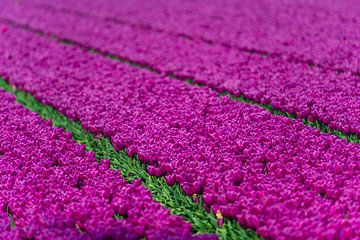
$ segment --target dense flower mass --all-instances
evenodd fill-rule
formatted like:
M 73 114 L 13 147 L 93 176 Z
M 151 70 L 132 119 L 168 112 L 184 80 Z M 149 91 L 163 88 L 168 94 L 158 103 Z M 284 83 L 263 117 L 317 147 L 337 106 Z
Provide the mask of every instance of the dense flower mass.
M 360 196 L 357 191 L 360 186 L 360 146 L 310 128 L 297 121 L 274 115 L 255 106 L 232 101 L 227 97 L 219 97 L 207 87 L 200 88 L 111 60 L 99 55 L 88 53 L 76 47 L 63 45 L 44 37 L 11 27 L 5 34 L 0 35 L 0 67 L 0 72 L 12 84 L 31 93 L 43 103 L 50 104 L 73 120 L 79 120 L 86 129 L 110 137 L 116 149 L 125 148 L 129 155 L 137 154 L 140 160 L 148 164 L 148 172 L 157 176 L 164 176 L 169 185 L 178 182 L 186 194 L 202 193 L 206 207 L 211 208 L 218 216 L 235 218 L 242 226 L 253 228 L 264 238 L 291 239 L 319 238 L 323 239 L 360 237 Z M 78 167 L 85 170 L 89 169 L 82 162 Z M 114 182 L 109 180 L 105 186 Z
M 348 15 L 341 17 L 341 7 L 335 11 L 320 7 L 321 3 L 314 3 L 311 7 L 299 5 L 296 1 L 271 1 L 271 7 L 286 15 L 276 16 L 260 15 L 264 10 L 258 9 L 252 13 L 264 19 L 263 25 L 256 22 L 261 31 L 273 31 L 267 25 L 279 21 L 279 26 L 274 31 L 285 31 L 284 35 L 292 44 L 281 44 L 281 39 L 276 39 L 274 33 L 264 36 L 254 30 L 253 24 L 247 25 L 241 24 L 241 30 L 245 32 L 244 27 L 251 32 L 239 34 L 244 37 L 249 37 L 248 41 L 238 39 L 237 44 L 256 43 L 263 41 L 271 46 L 277 46 L 277 50 L 259 46 L 246 46 L 282 53 L 293 52 L 295 48 L 298 54 L 315 59 L 324 66 L 318 67 L 297 60 L 289 61 L 289 57 L 267 57 L 241 51 L 237 48 L 216 44 L 205 43 L 197 39 L 180 37 L 176 34 L 169 33 L 169 26 L 180 32 L 193 28 L 181 28 L 181 19 L 187 23 L 186 9 L 204 3 L 179 4 L 179 21 L 161 21 L 164 24 L 158 25 L 163 16 L 162 11 L 151 8 L 153 1 L 146 1 L 146 5 L 155 11 L 158 17 L 154 17 L 151 10 L 144 12 L 140 9 L 132 14 L 126 14 L 128 20 L 135 24 L 128 24 L 112 19 L 125 17 L 125 12 L 133 9 L 139 1 L 125 1 L 120 4 L 115 1 L 107 1 L 108 4 L 100 4 L 104 1 L 53 1 L 46 4 L 39 4 L 49 1 L 37 0 L 38 4 L 31 3 L 14 4 L 4 0 L 2 17 L 32 26 L 46 32 L 54 33 L 60 37 L 73 40 L 89 47 L 93 47 L 139 63 L 143 63 L 162 73 L 170 73 L 182 78 L 191 78 L 197 83 L 205 84 L 220 92 L 227 91 L 236 96 L 242 95 L 259 103 L 266 104 L 285 112 L 294 113 L 300 118 L 307 118 L 325 123 L 332 129 L 336 129 L 346 133 L 360 134 L 360 107 L 360 78 L 352 73 L 343 73 L 333 70 L 343 67 L 335 65 L 334 61 L 356 67 L 360 66 L 358 61 L 360 34 L 353 36 L 354 24 L 350 21 L 356 16 Z M 231 17 L 231 12 L 227 12 L 228 19 L 219 20 L 224 32 L 224 37 L 230 37 L 228 26 L 237 31 L 233 24 L 246 19 Z M 138 24 L 148 18 L 154 19 L 151 23 L 165 31 L 146 28 Z M 254 5 L 242 0 L 237 11 L 248 11 Z M 165 2 L 161 4 L 172 14 L 172 4 Z M 212 28 L 202 30 L 203 34 L 208 34 L 218 26 L 212 23 Z M 300 19 L 293 20 L 294 11 L 304 14 Z M 334 32 L 332 37 L 325 26 L 330 25 Z M 211 13 L 216 5 L 207 4 L 207 8 Z M 186 32 L 195 37 L 201 33 Z M 259 34 L 256 41 L 252 40 L 254 34 Z M 229 4 L 226 9 L 234 9 L 233 4 Z M 319 26 L 312 23 L 319 21 L 324 25 Z M 210 21 L 205 15 L 202 21 Z M 79 14 L 85 11 L 91 14 Z M 280 2 L 288 3 L 280 6 Z M 195 13 L 190 16 L 199 17 Z M 320 27 L 326 28 L 319 32 Z M 315 50 L 314 44 L 320 49 Z M 321 12 L 314 12 L 317 8 Z M 339 60 L 334 57 L 338 54 Z M 52 7 L 46 7 L 49 3 Z M 331 58 L 325 54 L 331 54 Z M 250 13 L 246 12 L 248 18 Z
M 94 153 L 85 151 L 85 145 L 80 145 L 71 140 L 71 135 L 58 128 L 53 128 L 51 122 L 44 120 L 15 103 L 15 98 L 0 90 L 0 167 L 1 171 L 0 182 L 0 239 L 137 239 L 145 237 L 151 239 L 216 239 L 213 235 L 192 237 L 190 224 L 184 222 L 180 217 L 172 215 L 158 203 L 152 200 L 150 192 L 141 185 L 141 181 L 137 180 L 130 184 L 121 177 L 119 172 L 109 169 L 109 160 L 103 160 L 100 164 L 96 161 Z M 15 223 L 15 228 L 10 227 L 11 217 Z M 116 214 L 123 219 L 116 219 Z
M 188 1 L 177 0 L 173 1 L 161 0 L 126 0 L 120 2 L 116 0 L 85 0 L 81 1 L 71 0 L 57 0 L 53 1 L 41 0 L 22 0 L 21 2 L 53 7 L 70 12 L 75 12 L 82 16 L 91 15 L 99 16 L 115 22 L 128 23 L 167 32 L 175 33 L 181 36 L 196 38 L 249 50 L 279 54 L 284 54 L 288 58 L 300 59 L 332 68 L 349 70 L 359 72 L 360 68 L 358 55 L 360 46 L 358 25 L 360 20 L 360 8 L 357 0 L 345 0 L 341 1 L 327 0 L 320 1 L 312 0 L 295 1 L 291 0 L 263 0 L 259 1 L 247 0 L 238 1 L 234 0 L 228 1 L 218 0 L 204 1 L 200 0 Z
M 360 46 L 358 25 L 360 20 L 360 8 L 357 0 L 345 0 L 341 1 L 327 0 L 322 1 L 310 0 L 295 1 L 289 0 L 263 0 L 259 1 L 247 0 L 238 1 L 234 0 L 227 1 L 219 0 L 204 1 L 200 0 L 190 1 L 177 0 L 173 1 L 160 0 L 127 0 L 119 2 L 115 0 L 109 0 L 105 2 L 101 0 L 86 0 L 82 1 L 66 0 L 56 0 L 51 2 L 44 0 L 25 0 L 25 1 L 67 10 L 69 12 L 85 13 L 105 18 L 111 21 L 141 25 L 145 28 L 149 28 L 174 33 L 184 37 L 190 37 L 256 52 L 267 52 L 273 54 L 284 54 L 286 58 L 306 61 L 337 69 L 344 69 L 359 72 L 360 68 L 358 55 Z

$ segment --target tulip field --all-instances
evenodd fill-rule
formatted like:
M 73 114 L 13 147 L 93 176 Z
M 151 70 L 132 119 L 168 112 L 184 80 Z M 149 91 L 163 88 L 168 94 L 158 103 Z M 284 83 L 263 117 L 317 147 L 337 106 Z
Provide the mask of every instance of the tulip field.
M 87 239 L 200 239 L 360 239 L 360 4 L 355 0 L 208 0 L 0 0 L 0 240 Z

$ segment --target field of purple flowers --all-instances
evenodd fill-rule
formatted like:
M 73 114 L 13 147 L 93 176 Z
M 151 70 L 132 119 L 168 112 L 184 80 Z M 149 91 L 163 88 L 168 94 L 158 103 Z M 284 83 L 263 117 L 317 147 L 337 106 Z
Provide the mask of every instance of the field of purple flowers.
M 356 0 L 278 0 L 208 0 L 79 0 L 0 0 L 0 239 L 253 239 L 355 239 L 360 238 L 360 18 L 360 6 Z

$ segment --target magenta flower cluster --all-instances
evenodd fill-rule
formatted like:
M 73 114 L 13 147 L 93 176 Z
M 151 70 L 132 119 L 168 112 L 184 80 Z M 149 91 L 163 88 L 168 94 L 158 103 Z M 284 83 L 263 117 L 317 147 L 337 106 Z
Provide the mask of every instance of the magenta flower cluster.
M 157 31 L 162 31 L 224 45 L 251 51 L 266 52 L 278 55 L 283 55 L 288 59 L 312 62 L 329 68 L 349 70 L 355 72 L 360 72 L 359 52 L 360 42 L 358 28 L 360 17 L 360 8 L 357 0 L 336 1 L 330 0 L 319 1 L 311 0 L 296 1 L 288 0 L 263 0 L 259 1 L 247 0 L 238 1 L 234 0 L 188 1 L 177 0 L 173 1 L 161 0 L 125 0 L 120 3 L 116 0 L 109 0 L 105 2 L 101 0 L 87 0 L 83 1 L 69 0 L 56 0 L 50 2 L 46 0 L 23 0 L 23 2 L 48 6 L 77 13 L 82 16 L 90 15 L 102 17 L 109 21 L 139 25 L 146 29 L 151 28 Z
M 178 182 L 186 194 L 203 193 L 205 205 L 225 217 L 235 218 L 242 226 L 255 229 L 262 237 L 280 239 L 333 238 L 346 239 L 360 236 L 360 196 L 358 192 L 360 185 L 360 146 L 347 142 L 304 125 L 299 121 L 273 115 L 262 109 L 239 102 L 232 101 L 227 97 L 219 97 L 207 87 L 200 88 L 153 73 L 117 62 L 72 46 L 66 46 L 25 31 L 12 28 L 0 36 L 0 67 L 0 73 L 12 84 L 31 93 L 39 100 L 46 104 L 50 104 L 73 120 L 79 120 L 85 129 L 108 136 L 116 149 L 125 148 L 130 157 L 137 154 L 140 160 L 149 165 L 148 172 L 154 175 L 164 177 L 169 185 Z M 77 167 L 87 170 L 87 166 L 81 163 Z
M 280 57 L 265 58 L 256 54 L 244 53 L 237 48 L 225 46 L 218 44 L 208 44 L 197 40 L 179 37 L 178 35 L 162 31 L 151 30 L 137 26 L 110 21 L 106 16 L 122 17 L 126 8 L 114 1 L 108 1 L 108 5 L 99 3 L 103 1 L 77 1 L 70 5 L 71 0 L 63 1 L 51 1 L 59 9 L 42 7 L 32 3 L 28 4 L 18 5 L 4 1 L 4 12 L 2 16 L 40 29 L 46 32 L 54 33 L 61 37 L 77 41 L 87 46 L 116 54 L 139 63 L 144 63 L 163 73 L 170 73 L 183 78 L 191 78 L 197 83 L 205 84 L 220 92 L 227 91 L 236 96 L 242 95 L 259 103 L 269 104 L 276 109 L 297 115 L 300 118 L 307 118 L 325 123 L 332 129 L 336 129 L 346 133 L 353 133 L 360 134 L 360 110 L 359 106 L 360 98 L 360 78 L 350 73 L 339 73 L 331 69 L 311 66 L 305 63 L 296 63 Z M 317 46 L 324 44 L 319 50 L 321 54 L 314 50 L 314 46 L 307 41 L 315 41 L 314 38 L 308 39 L 302 44 L 312 49 L 311 53 L 319 57 L 323 56 L 325 52 L 331 50 L 332 56 L 330 60 L 334 60 L 334 54 L 340 54 L 343 49 L 338 50 L 340 44 L 344 49 L 351 39 L 346 32 L 339 30 L 336 36 L 330 38 L 328 32 L 321 32 L 321 40 L 316 41 Z M 319 8 L 298 5 L 295 0 L 287 5 L 280 5 L 276 2 L 270 6 L 283 11 L 288 10 L 288 18 L 297 9 L 311 20 L 309 14 L 321 14 L 313 11 Z M 341 19 L 334 11 L 327 10 L 329 15 L 321 18 L 322 23 L 334 22 L 337 27 L 343 27 Z M 307 26 L 304 31 L 318 32 L 317 26 L 311 22 L 304 25 L 304 19 L 295 20 L 291 19 L 298 27 Z M 125 15 L 138 23 L 144 20 L 135 18 L 146 15 L 140 8 L 135 13 L 140 15 Z M 249 41 L 256 43 L 263 40 L 273 46 L 277 45 L 268 39 L 279 35 L 272 34 L 266 37 L 257 37 L 257 41 Z M 347 54 L 341 56 L 340 63 L 352 62 L 356 67 L 360 65 Z M 72 9 L 96 11 L 89 15 L 81 15 L 75 11 L 66 11 L 62 9 L 70 7 Z M 358 50 L 360 46 L 354 45 L 349 51 L 358 59 Z M 238 10 L 250 10 L 251 4 L 241 1 L 248 8 L 242 7 Z M 176 28 L 168 21 L 162 21 L 166 26 L 160 26 L 165 29 L 168 24 Z M 334 39 L 342 39 L 341 43 L 333 45 Z M 295 46 L 299 51 L 304 49 L 294 43 L 289 46 Z M 293 26 L 297 36 L 301 31 Z M 281 20 L 288 25 L 290 18 Z M 304 32 L 305 37 L 316 34 Z M 186 9 L 191 6 L 185 4 L 180 4 Z M 289 29 L 281 25 L 282 32 Z M 131 3 L 140 1 L 130 1 L 131 7 L 126 5 L 129 9 L 133 7 Z M 220 23 L 226 28 L 229 24 Z M 146 1 L 150 6 L 155 3 Z M 280 52 L 287 50 L 281 47 Z M 336 64 L 329 61 L 329 65 Z M 267 25 L 275 22 L 266 22 Z M 184 14 L 184 9 L 179 11 Z M 255 14 L 260 14 L 258 9 Z M 297 37 L 293 41 L 301 39 Z M 332 49 L 336 45 L 336 51 Z M 228 8 L 233 9 L 231 4 Z M 157 22 L 151 21 L 152 25 Z
M 180 217 L 172 215 L 158 203 L 152 200 L 151 193 L 141 185 L 141 180 L 136 180 L 129 184 L 121 177 L 120 173 L 109 169 L 109 161 L 104 159 L 101 163 L 97 162 L 93 152 L 87 152 L 84 145 L 80 145 L 71 139 L 71 135 L 58 128 L 53 128 L 50 121 L 45 121 L 35 114 L 15 103 L 15 98 L 0 89 L 0 124 L 1 128 L 0 143 L 0 167 L 1 171 L 0 184 L 0 239 L 139 239 L 145 237 L 149 239 L 217 239 L 209 235 L 191 236 L 191 224 L 183 221 Z M 16 226 L 11 228 L 8 213 L 11 214 Z M 115 214 L 121 215 L 123 219 L 115 220 Z

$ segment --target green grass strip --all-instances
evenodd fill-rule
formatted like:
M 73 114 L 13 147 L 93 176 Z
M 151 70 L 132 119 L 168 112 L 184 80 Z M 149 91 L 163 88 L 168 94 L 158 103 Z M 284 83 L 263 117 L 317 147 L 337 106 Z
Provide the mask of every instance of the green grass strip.
M 121 171 L 122 176 L 129 182 L 135 179 L 141 179 L 144 186 L 151 191 L 153 198 L 171 211 L 171 213 L 181 216 L 187 221 L 192 224 L 192 230 L 193 234 L 208 233 L 214 233 L 218 235 L 220 239 L 228 240 L 229 239 L 260 239 L 254 231 L 244 229 L 233 219 L 224 218 L 223 225 L 219 228 L 216 216 L 211 212 L 209 213 L 205 211 L 203 202 L 201 196 L 197 196 L 199 202 L 195 203 L 192 197 L 185 195 L 178 184 L 172 186 L 168 186 L 164 179 L 149 175 L 146 170 L 146 165 L 142 163 L 136 157 L 130 158 L 123 149 L 116 153 L 108 138 L 104 137 L 97 138 L 94 134 L 84 130 L 79 122 L 73 122 L 49 105 L 45 105 L 34 99 L 32 95 L 23 91 L 14 89 L 0 77 L 0 87 L 16 96 L 16 100 L 25 107 L 30 110 L 39 114 L 43 119 L 52 121 L 53 126 L 61 128 L 68 132 L 72 132 L 72 137 L 78 144 L 85 144 L 87 150 L 94 152 L 98 160 L 105 159 L 110 159 L 112 169 Z M 10 212 L 8 212 L 10 219 L 12 219 Z

